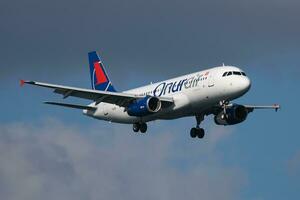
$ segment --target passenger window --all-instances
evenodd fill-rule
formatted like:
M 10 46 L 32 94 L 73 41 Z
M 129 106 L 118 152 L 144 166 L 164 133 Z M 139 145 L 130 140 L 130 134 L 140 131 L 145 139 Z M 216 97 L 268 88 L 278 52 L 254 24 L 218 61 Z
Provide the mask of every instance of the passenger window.
M 233 74 L 236 75 L 241 75 L 241 73 L 236 71 L 234 71 Z
M 228 72 L 227 75 L 228 76 L 232 75 L 232 72 Z
M 226 72 L 221 76 L 224 77 L 227 75 L 227 72 Z

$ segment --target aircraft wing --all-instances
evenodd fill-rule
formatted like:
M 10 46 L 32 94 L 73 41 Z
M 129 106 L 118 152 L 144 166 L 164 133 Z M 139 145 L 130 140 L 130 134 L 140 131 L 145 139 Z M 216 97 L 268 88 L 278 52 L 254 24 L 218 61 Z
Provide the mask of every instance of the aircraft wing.
M 275 109 L 273 110 L 278 111 L 279 108 L 280 110 L 280 105 L 278 104 L 273 104 L 275 105 L 267 106 L 260 106 L 248 105 L 244 105 L 248 110 L 248 112 L 253 112 L 255 108 L 256 109 Z
M 248 113 L 252 112 L 256 109 L 274 109 L 276 111 L 281 108 L 279 104 L 275 104 L 271 105 L 260 106 L 254 105 L 242 105 L 240 106 L 244 106 L 247 109 Z M 215 114 L 215 115 L 217 114 L 225 108 L 220 105 L 217 105 L 211 109 L 210 109 L 205 113 L 210 114 Z M 226 108 L 229 108 L 235 105 L 239 105 L 241 104 L 235 104 L 231 103 L 227 105 L 226 104 Z
M 137 99 L 143 98 L 146 96 L 140 96 L 132 94 L 123 93 L 117 92 L 102 91 L 96 90 L 86 89 L 74 87 L 44 83 L 40 82 L 33 81 L 29 81 L 21 80 L 20 85 L 28 84 L 43 87 L 50 88 L 54 90 L 53 92 L 56 93 L 63 95 L 63 98 L 66 98 L 70 96 L 85 99 L 92 100 L 96 102 L 96 104 L 103 102 L 114 104 L 124 107 L 128 106 L 131 102 Z M 161 101 L 164 106 L 168 106 L 173 104 L 173 98 L 158 97 Z

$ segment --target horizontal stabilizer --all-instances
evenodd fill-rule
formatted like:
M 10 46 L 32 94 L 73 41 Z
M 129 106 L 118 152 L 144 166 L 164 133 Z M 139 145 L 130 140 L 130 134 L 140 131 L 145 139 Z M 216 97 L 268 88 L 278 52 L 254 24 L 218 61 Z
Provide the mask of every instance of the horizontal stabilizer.
M 61 106 L 66 107 L 78 109 L 85 110 L 92 110 L 92 111 L 96 110 L 96 107 L 88 106 L 79 105 L 71 104 L 62 103 L 54 102 L 43 102 L 46 104 Z

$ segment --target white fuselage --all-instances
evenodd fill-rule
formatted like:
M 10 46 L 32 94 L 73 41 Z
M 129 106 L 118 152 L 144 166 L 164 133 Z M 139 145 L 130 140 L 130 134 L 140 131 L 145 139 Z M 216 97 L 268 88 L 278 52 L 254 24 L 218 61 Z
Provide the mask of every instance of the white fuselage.
M 236 67 L 228 66 L 222 66 L 209 69 L 186 75 L 160 82 L 126 91 L 124 93 L 137 95 L 142 97 L 145 96 L 152 96 L 173 98 L 174 104 L 171 106 L 156 113 L 151 114 L 144 117 L 129 116 L 124 107 L 121 107 L 114 104 L 104 103 L 103 102 L 98 104 L 92 103 L 91 106 L 97 106 L 97 111 L 88 111 L 84 110 L 84 114 L 98 119 L 121 123 L 127 123 L 146 122 L 161 119 L 173 119 L 188 116 L 193 116 L 198 115 L 217 104 L 223 100 L 232 100 L 241 96 L 247 92 L 251 85 L 249 78 L 243 74 L 238 75 L 222 76 L 226 72 L 243 72 L 242 70 Z

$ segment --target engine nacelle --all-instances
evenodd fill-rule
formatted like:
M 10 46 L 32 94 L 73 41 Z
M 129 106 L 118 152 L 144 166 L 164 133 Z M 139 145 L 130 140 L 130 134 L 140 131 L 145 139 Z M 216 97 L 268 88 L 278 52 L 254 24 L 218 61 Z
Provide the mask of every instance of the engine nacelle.
M 147 96 L 147 97 L 140 99 L 139 99 L 132 103 L 127 107 L 127 113 L 131 116 L 140 116 L 138 117 L 146 116 L 150 114 L 158 112 L 161 108 L 161 101 L 156 97 Z
M 226 109 L 226 114 L 222 111 L 216 115 L 215 115 L 214 119 L 216 124 L 221 125 L 232 125 L 240 123 L 246 120 L 248 113 L 248 111 L 246 107 L 242 105 L 239 105 L 235 104 L 229 108 Z

